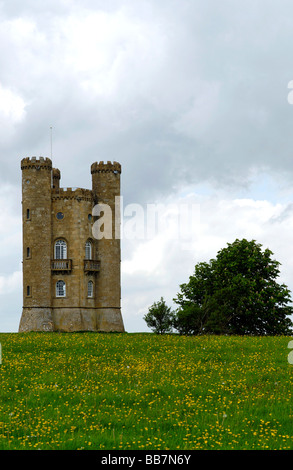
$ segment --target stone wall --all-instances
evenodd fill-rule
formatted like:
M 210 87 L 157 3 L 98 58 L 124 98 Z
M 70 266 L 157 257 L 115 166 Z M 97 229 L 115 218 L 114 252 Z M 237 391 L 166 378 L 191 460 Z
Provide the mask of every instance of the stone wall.
M 82 330 L 101 331 L 124 331 L 120 301 L 120 240 L 95 240 L 92 233 L 93 222 L 92 210 L 96 201 L 106 201 L 115 212 L 115 196 L 120 195 L 120 178 L 121 168 L 119 164 L 103 163 L 92 165 L 93 189 L 60 189 L 60 171 L 52 168 L 51 159 L 25 158 L 21 161 L 23 197 L 23 310 L 19 331 L 78 331 Z M 56 240 L 64 240 L 67 245 L 67 258 L 64 264 L 54 262 Z M 59 280 L 66 283 L 66 297 L 56 296 L 56 284 Z M 91 260 L 86 262 L 85 244 L 89 240 L 92 246 Z M 88 281 L 92 281 L 94 295 L 88 296 Z

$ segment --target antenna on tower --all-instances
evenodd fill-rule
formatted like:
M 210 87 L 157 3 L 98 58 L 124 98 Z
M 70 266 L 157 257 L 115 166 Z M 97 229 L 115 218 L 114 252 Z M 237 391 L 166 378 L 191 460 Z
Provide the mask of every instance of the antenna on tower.
M 51 125 L 50 127 L 50 138 L 51 152 L 51 160 L 52 158 L 52 131 L 53 127 Z

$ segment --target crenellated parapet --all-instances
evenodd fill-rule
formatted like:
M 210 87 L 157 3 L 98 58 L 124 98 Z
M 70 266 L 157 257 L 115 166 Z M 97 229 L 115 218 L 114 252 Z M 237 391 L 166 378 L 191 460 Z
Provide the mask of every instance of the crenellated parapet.
M 87 201 L 92 202 L 93 200 L 93 196 L 92 191 L 88 189 L 78 188 L 62 188 L 58 189 L 53 189 L 52 192 L 52 200 L 71 200 L 75 199 L 79 201 L 84 200 L 82 201 Z
M 52 185 L 53 189 L 59 190 L 60 186 L 61 173 L 59 169 L 55 168 L 53 168 L 52 171 Z
M 52 175 L 53 179 L 60 180 L 61 178 L 61 173 L 59 169 L 53 168 Z
M 107 163 L 100 161 L 100 163 L 96 162 L 91 165 L 91 174 L 100 173 L 113 173 L 117 174 L 117 173 L 121 174 L 121 164 L 115 161 L 112 163 L 111 161 L 107 161 Z
M 41 169 L 52 170 L 52 163 L 51 159 L 42 157 L 36 158 L 38 157 L 30 157 L 32 158 L 26 157 L 28 158 L 23 158 L 21 161 L 21 170 L 32 169 L 37 169 L 37 170 Z

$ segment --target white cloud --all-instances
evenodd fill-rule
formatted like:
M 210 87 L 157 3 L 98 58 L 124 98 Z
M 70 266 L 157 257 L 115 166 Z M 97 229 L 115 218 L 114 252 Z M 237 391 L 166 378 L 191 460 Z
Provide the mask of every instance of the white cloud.
M 22 292 L 22 272 L 23 271 L 19 270 L 7 276 L 0 275 L 0 295 L 7 295 L 9 294 Z
M 0 254 L 0 258 L 4 256 L 12 256 L 13 258 L 21 252 L 20 244 L 22 239 L 21 212 L 21 194 L 20 189 L 12 185 L 8 184 L 0 187 L 0 243 L 1 247 Z M 0 273 L 2 270 L 0 266 Z
M 133 254 L 131 259 L 126 259 L 122 264 L 122 273 L 129 274 L 133 275 L 134 274 L 141 272 L 147 275 L 154 272 L 158 269 L 162 262 L 163 251 L 165 244 L 164 237 L 161 235 L 152 240 L 147 241 L 144 243 L 138 243 L 134 250 Z
M 25 112 L 25 103 L 23 99 L 19 96 L 8 89 L 3 87 L 0 84 L 0 115 L 2 118 L 2 120 L 11 121 L 12 124 L 16 123 L 20 121 L 24 118 Z
M 0 134 L 2 141 L 5 141 L 14 134 L 15 130 L 15 125 L 19 123 L 24 119 L 25 115 L 25 101 L 16 93 L 12 91 L 8 88 L 3 87 L 0 82 Z
M 0 270 L 2 289 L 15 289 L 21 256 L 20 175 L 19 163 L 22 156 L 50 155 L 49 127 L 53 125 L 53 165 L 61 168 L 63 186 L 90 186 L 89 164 L 97 160 L 119 160 L 122 164 L 122 192 L 128 202 L 177 202 L 177 198 L 201 203 L 201 232 L 193 239 L 180 242 L 166 236 L 177 232 L 173 226 L 150 240 L 123 241 L 123 302 L 129 325 L 154 301 L 162 295 L 171 300 L 181 282 L 186 281 L 197 261 L 211 259 L 217 251 L 237 237 L 253 238 L 271 248 L 281 262 L 283 280 L 293 288 L 291 244 L 292 222 L 291 210 L 292 190 L 293 107 L 288 103 L 288 83 L 293 79 L 290 61 L 293 36 L 292 3 L 288 0 L 272 3 L 264 0 L 240 2 L 208 0 L 142 0 L 138 2 L 131 0 L 53 0 L 46 2 L 12 0 L 0 4 L 0 128 L 1 180 L 5 186 L 0 189 Z M 16 302 L 12 293 L 6 304 Z M 195 195 L 200 182 L 203 192 Z M 20 313 L 20 305 L 10 308 Z
M 145 92 L 145 88 L 149 86 L 153 72 L 158 66 L 158 61 L 161 57 L 164 40 L 155 20 L 152 24 L 138 17 L 131 17 L 123 7 L 115 12 L 81 10 L 79 15 L 72 15 L 66 20 L 62 19 L 62 35 L 63 41 L 61 45 L 64 56 L 64 64 L 78 79 L 82 88 L 90 94 L 99 95 L 103 100 L 115 98 L 119 103 Z
M 162 296 L 171 304 L 179 289 L 180 284 L 188 281 L 189 276 L 193 273 L 194 265 L 201 261 L 208 261 L 216 256 L 217 252 L 238 238 L 254 239 L 263 245 L 263 249 L 268 248 L 274 253 L 274 258 L 282 263 L 279 282 L 283 282 L 293 289 L 293 251 L 291 244 L 293 221 L 293 210 L 288 210 L 288 204 L 272 203 L 266 200 L 240 199 L 219 199 L 215 196 L 201 196 L 188 194 L 185 202 L 196 204 L 200 202 L 200 228 L 188 242 L 182 239 L 170 240 L 168 231 L 158 233 L 153 240 L 140 240 L 132 241 L 132 246 L 128 245 L 128 252 L 122 264 L 122 272 L 124 296 L 124 304 L 126 308 L 126 325 L 129 329 L 134 319 L 136 328 L 146 330 L 142 317 L 152 303 Z M 176 193 L 173 202 L 180 200 L 181 204 L 185 198 Z M 170 203 L 170 197 L 167 202 Z

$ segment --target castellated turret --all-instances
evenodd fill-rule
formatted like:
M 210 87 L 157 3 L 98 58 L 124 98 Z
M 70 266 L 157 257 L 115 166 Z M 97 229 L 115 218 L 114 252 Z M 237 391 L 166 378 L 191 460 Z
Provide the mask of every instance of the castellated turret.
M 120 282 L 113 282 L 113 280 L 120 279 L 120 259 L 121 255 L 120 242 L 120 233 L 116 233 L 120 230 L 120 206 L 119 202 L 121 165 L 117 162 L 111 163 L 112 162 L 102 162 L 92 164 L 91 168 L 92 178 L 92 190 L 95 201 L 99 203 L 110 207 L 112 215 L 112 233 L 110 238 L 103 238 L 98 241 L 99 249 L 99 254 L 103 261 L 100 268 L 100 275 L 97 279 L 96 290 L 97 288 L 97 308 L 99 309 L 100 325 L 101 329 L 105 328 L 109 321 L 113 324 L 119 323 L 120 301 L 121 293 Z
M 112 210 L 113 223 L 119 223 L 120 217 L 119 204 L 115 204 L 115 198 L 120 197 L 120 182 L 121 166 L 118 162 L 95 163 L 91 166 L 92 180 L 92 190 L 79 188 L 60 188 L 61 175 L 59 169 L 52 168 L 52 162 L 49 158 L 34 157 L 21 160 L 22 180 L 23 250 L 23 310 L 18 331 L 125 331 L 121 314 L 120 249 L 120 238 L 115 236 L 117 232 L 114 227 L 112 239 L 96 239 L 93 235 L 93 207 L 98 203 L 107 204 Z

